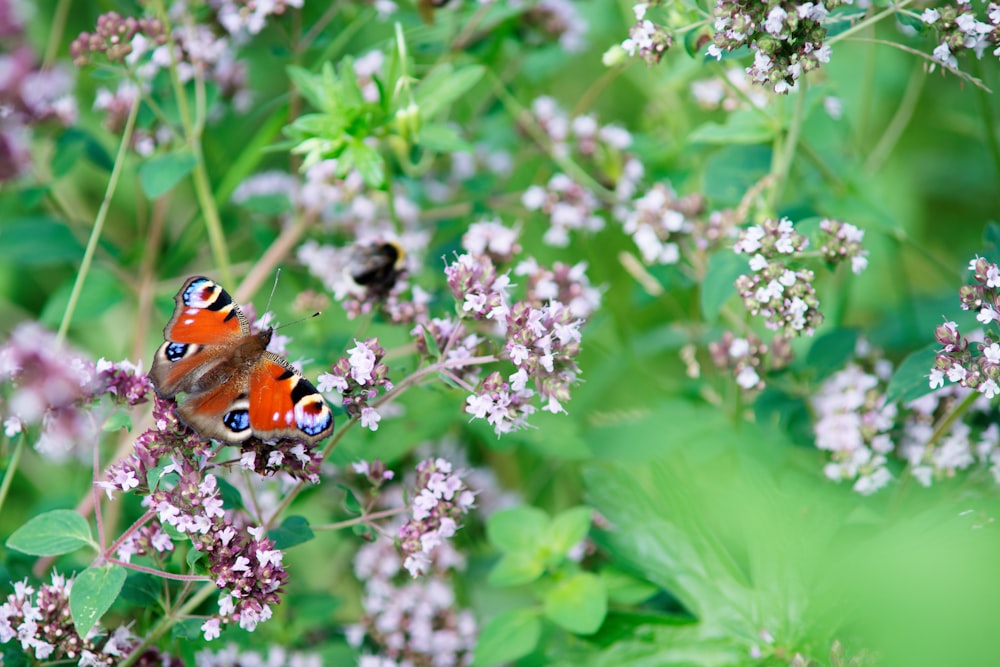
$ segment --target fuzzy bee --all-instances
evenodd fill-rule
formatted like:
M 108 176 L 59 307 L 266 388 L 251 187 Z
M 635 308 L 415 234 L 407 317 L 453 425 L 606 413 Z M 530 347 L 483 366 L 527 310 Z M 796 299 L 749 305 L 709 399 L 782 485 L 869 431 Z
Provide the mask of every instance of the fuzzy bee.
M 368 295 L 380 299 L 386 297 L 396 284 L 399 279 L 405 272 L 405 251 L 399 243 L 394 241 L 386 241 L 356 246 L 346 270 L 347 276 Z

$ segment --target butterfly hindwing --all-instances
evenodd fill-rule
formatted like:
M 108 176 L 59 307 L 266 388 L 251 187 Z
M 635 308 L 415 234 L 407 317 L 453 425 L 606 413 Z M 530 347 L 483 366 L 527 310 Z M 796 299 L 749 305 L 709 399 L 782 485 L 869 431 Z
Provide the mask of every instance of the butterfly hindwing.
M 265 352 L 251 372 L 249 380 L 249 422 L 254 434 L 261 439 L 292 438 L 312 443 L 327 437 L 332 431 L 334 423 L 332 412 L 317 389 L 280 356 Z
M 247 382 L 245 376 L 223 384 L 203 393 L 190 395 L 177 409 L 182 420 L 196 430 L 203 437 L 231 443 L 243 442 L 253 434 L 249 420 L 249 401 L 247 393 Z

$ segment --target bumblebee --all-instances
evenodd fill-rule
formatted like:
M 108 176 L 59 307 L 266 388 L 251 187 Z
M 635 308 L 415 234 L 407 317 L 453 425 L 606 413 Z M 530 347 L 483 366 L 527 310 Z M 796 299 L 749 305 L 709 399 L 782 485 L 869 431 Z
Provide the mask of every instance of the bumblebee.
M 383 298 L 388 295 L 405 271 L 405 251 L 399 243 L 394 241 L 381 242 L 355 246 L 351 259 L 345 271 L 350 279 L 370 296 Z

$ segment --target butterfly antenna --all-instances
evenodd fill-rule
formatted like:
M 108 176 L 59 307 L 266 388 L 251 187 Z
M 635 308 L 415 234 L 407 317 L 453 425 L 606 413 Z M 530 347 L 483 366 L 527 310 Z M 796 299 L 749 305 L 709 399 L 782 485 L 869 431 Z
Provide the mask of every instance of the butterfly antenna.
M 313 313 L 313 314 L 288 323 L 279 325 L 280 326 L 275 327 L 275 330 L 300 323 L 307 320 L 317 317 L 321 315 L 321 311 L 317 311 Z
M 281 270 L 279 266 L 276 271 L 274 280 L 267 304 L 263 312 L 268 312 L 270 308 L 270 305 L 273 299 L 280 276 Z

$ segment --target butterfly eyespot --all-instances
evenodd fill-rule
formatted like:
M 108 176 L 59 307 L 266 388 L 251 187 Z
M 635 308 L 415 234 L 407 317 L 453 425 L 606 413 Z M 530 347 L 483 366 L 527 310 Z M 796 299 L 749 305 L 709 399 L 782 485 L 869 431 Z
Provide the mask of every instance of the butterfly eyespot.
M 166 346 L 164 354 L 169 361 L 175 362 L 183 358 L 186 354 L 190 345 L 181 343 L 171 342 Z
M 238 433 L 247 430 L 250 426 L 249 414 L 248 410 L 242 409 L 230 411 L 226 413 L 223 418 L 223 422 L 231 431 Z

